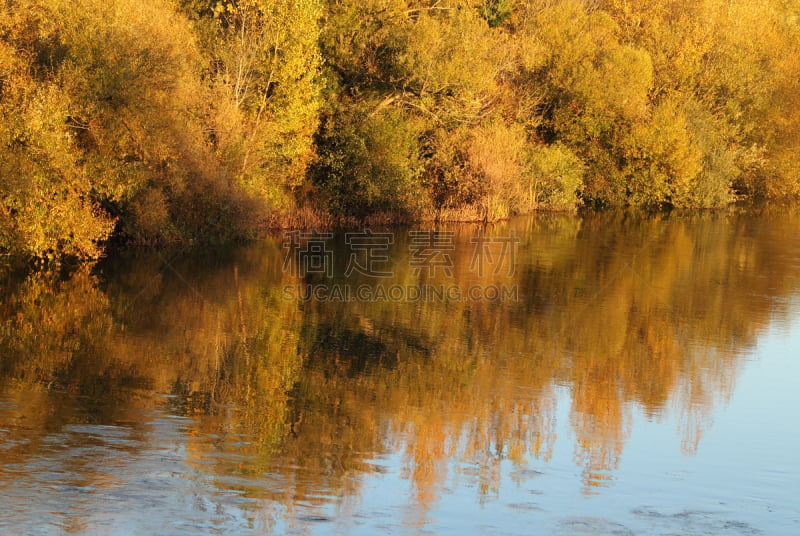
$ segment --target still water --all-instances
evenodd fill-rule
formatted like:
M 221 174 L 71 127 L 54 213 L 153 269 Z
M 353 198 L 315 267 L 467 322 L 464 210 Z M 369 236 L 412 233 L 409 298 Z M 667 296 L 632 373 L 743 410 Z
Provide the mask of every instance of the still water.
M 645 216 L 622 214 L 530 217 L 486 227 L 458 225 L 315 235 L 291 233 L 237 248 L 201 252 L 127 252 L 67 273 L 5 276 L 0 297 L 0 533 L 40 535 L 245 534 L 800 534 L 800 214 L 778 210 L 759 214 L 738 212 Z

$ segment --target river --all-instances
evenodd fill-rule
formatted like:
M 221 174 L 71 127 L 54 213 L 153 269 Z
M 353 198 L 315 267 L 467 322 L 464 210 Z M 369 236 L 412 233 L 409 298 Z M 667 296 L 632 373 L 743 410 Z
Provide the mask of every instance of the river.
M 590 534 L 787 535 L 800 533 L 800 387 L 800 215 L 794 210 L 648 214 L 618 212 L 524 217 L 492 225 L 447 225 L 326 232 L 286 232 L 243 246 L 185 251 L 179 249 L 120 251 L 94 265 L 5 276 L 0 289 L 0 533 L 41 535 L 350 534 Z

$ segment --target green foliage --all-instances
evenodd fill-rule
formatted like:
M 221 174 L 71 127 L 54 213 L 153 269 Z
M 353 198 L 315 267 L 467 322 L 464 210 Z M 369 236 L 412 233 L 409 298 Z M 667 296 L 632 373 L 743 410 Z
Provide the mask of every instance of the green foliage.
M 486 0 L 478 7 L 480 15 L 486 20 L 490 27 L 496 27 L 501 25 L 510 17 L 512 10 L 510 0 Z
M 350 106 L 328 118 L 321 131 L 320 140 L 320 160 L 317 172 L 317 183 L 328 204 L 329 210 L 348 216 L 363 217 L 374 212 L 395 211 L 413 216 L 418 214 L 423 207 L 424 198 L 420 188 L 419 123 L 401 109 L 381 107 L 373 103 L 365 103 L 359 106 Z
M 325 22 L 321 28 L 320 45 L 322 54 L 335 76 L 342 80 L 343 89 L 352 89 L 354 93 L 365 87 L 374 86 L 389 90 L 403 77 L 398 62 L 398 54 L 400 50 L 402 30 L 410 22 L 405 14 L 406 2 L 402 0 L 343 0 L 325 2 L 324 18 Z

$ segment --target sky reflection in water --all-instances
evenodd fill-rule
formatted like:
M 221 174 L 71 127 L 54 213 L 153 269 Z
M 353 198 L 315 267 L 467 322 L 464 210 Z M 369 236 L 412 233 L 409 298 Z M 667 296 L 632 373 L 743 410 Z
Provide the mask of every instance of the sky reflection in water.
M 441 226 L 447 248 L 421 252 L 419 228 L 395 230 L 385 250 L 387 279 L 350 270 L 353 241 L 336 232 L 326 244 L 332 269 L 311 271 L 285 262 L 293 250 L 286 236 L 240 248 L 189 255 L 180 252 L 130 253 L 72 273 L 7 277 L 2 294 L 0 348 L 0 530 L 28 534 L 231 533 L 451 533 L 524 534 L 794 534 L 800 531 L 797 409 L 800 344 L 798 215 L 779 212 L 757 215 L 718 213 L 641 217 L 619 214 L 525 218 L 481 230 L 475 226 Z M 508 299 L 357 300 L 346 302 L 297 299 L 308 285 L 417 288 L 423 286 L 517 289 Z M 516 238 L 512 269 L 475 266 L 476 238 Z M 418 263 L 421 253 L 444 262 L 434 269 Z

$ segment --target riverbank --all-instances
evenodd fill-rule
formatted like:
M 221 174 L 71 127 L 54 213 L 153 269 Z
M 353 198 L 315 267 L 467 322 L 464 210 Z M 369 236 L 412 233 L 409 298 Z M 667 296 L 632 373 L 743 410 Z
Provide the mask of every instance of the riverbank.
M 797 154 L 800 147 L 800 16 L 791 1 L 735 2 L 724 0 L 657 2 L 658 7 L 572 0 L 437 1 L 434 7 L 415 1 L 330 0 L 165 3 L 157 0 L 20 0 L 0 6 L 0 253 L 23 258 L 95 258 L 103 254 L 102 244 L 121 238 L 143 244 L 220 242 L 259 234 L 261 227 L 303 227 L 410 221 L 492 221 L 533 210 L 574 210 L 581 206 L 723 207 L 739 196 L 755 200 L 797 199 L 800 194 Z M 292 212 L 307 202 L 316 209 Z

